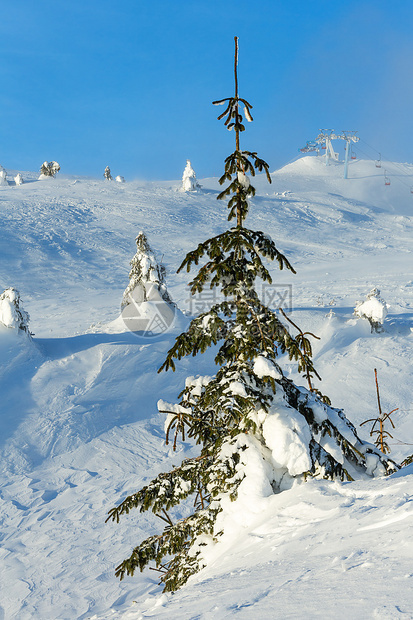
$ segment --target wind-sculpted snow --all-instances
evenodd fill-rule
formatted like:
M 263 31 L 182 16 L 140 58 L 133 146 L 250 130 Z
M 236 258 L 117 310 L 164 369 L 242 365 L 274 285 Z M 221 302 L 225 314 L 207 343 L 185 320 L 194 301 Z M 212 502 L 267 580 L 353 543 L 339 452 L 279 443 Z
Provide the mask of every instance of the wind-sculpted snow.
M 338 618 L 361 617 L 386 620 L 401 620 L 412 617 L 413 604 L 411 552 L 410 538 L 413 533 L 412 466 L 403 477 L 372 481 L 368 486 L 358 482 L 344 485 L 313 481 L 268 498 L 266 510 L 261 506 L 253 522 L 246 527 L 234 521 L 232 536 L 227 536 L 226 544 L 217 545 L 208 567 L 194 577 L 186 588 L 174 594 L 152 595 L 138 601 L 125 613 L 114 613 L 110 618 L 128 620 L 150 617 L 164 619 L 197 618 L 201 620 L 239 618 L 243 620 L 259 618 Z
M 198 454 L 188 442 L 175 453 L 164 443 L 165 416 L 157 413 L 156 401 L 175 402 L 187 376 L 214 375 L 213 352 L 177 362 L 175 372 L 156 374 L 178 331 L 148 339 L 129 332 L 118 320 L 122 295 L 128 283 L 129 261 L 135 250 L 135 236 L 143 229 L 165 266 L 168 290 L 181 311 L 206 312 L 205 299 L 189 299 L 187 273 L 175 273 L 185 254 L 204 239 L 226 230 L 227 211 L 215 200 L 220 188 L 216 179 L 202 179 L 198 192 L 180 192 L 181 182 L 147 183 L 108 183 L 103 180 L 58 177 L 50 182 L 37 182 L 36 173 L 22 172 L 25 184 L 0 186 L 0 288 L 17 287 L 29 316 L 33 339 L 5 327 L 0 330 L 0 419 L 1 429 L 0 520 L 1 524 L 0 619 L 62 618 L 73 619 L 200 618 L 338 618 L 362 617 L 390 620 L 413 618 L 412 557 L 412 466 L 388 478 L 342 484 L 312 481 L 274 495 L 264 489 L 254 505 L 235 506 L 228 535 L 208 548 L 208 566 L 175 595 L 160 595 L 156 573 L 149 572 L 118 582 L 113 570 L 136 542 L 157 532 L 156 516 L 149 513 L 126 516 L 120 525 L 104 524 L 108 510 L 160 473 Z M 412 194 L 401 182 L 385 188 L 382 175 L 371 162 L 352 161 L 346 182 L 339 164 L 327 168 L 310 156 L 272 174 L 272 187 L 255 177 L 257 190 L 246 225 L 270 236 L 297 271 L 297 276 L 271 268 L 273 286 L 262 291 L 273 307 L 280 306 L 287 287 L 292 286 L 292 320 L 321 338 L 313 343 L 315 367 L 324 380 L 316 386 L 347 414 L 361 437 L 368 440 L 369 426 L 360 423 L 377 415 L 373 368 L 377 368 L 383 410 L 395 409 L 391 457 L 398 461 L 413 453 L 412 357 L 413 327 Z M 368 321 L 353 315 L 355 304 L 377 285 L 388 305 L 382 333 L 372 333 Z M 280 459 L 289 457 L 279 434 L 271 448 Z M 388 172 L 412 174 L 412 166 L 386 163 Z M 305 385 L 285 359 L 280 364 L 298 384 Z M 298 443 L 300 429 L 289 429 Z M 259 468 L 252 455 L 248 466 Z

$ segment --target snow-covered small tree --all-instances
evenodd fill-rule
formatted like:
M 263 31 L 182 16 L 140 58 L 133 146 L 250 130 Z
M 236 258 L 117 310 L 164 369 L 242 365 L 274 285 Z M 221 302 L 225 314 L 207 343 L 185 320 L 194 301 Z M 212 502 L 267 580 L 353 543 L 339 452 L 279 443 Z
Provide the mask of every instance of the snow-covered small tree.
M 60 165 L 55 161 L 47 162 L 46 160 L 42 165 L 40 171 L 40 175 L 39 179 L 52 178 L 60 171 Z
M 366 319 L 370 322 L 372 332 L 383 332 L 383 324 L 387 314 L 387 304 L 381 297 L 379 288 L 374 287 L 367 295 L 366 300 L 357 302 L 353 313 L 360 318 Z
M 190 160 L 187 160 L 186 166 L 183 173 L 182 180 L 182 190 L 186 192 L 187 191 L 195 191 L 201 187 L 196 178 L 196 174 L 191 165 Z
M 15 183 L 16 187 L 18 185 L 22 185 L 24 182 L 23 178 L 21 174 L 22 173 L 18 173 L 14 178 Z
M 129 284 L 124 292 L 121 305 L 121 309 L 131 303 L 138 303 L 162 299 L 165 303 L 173 304 L 166 287 L 165 278 L 165 267 L 157 261 L 155 255 L 148 242 L 146 235 L 141 230 L 136 238 L 137 249 L 136 253 L 130 262 L 131 268 L 129 275 Z
M 105 170 L 104 171 L 103 175 L 106 180 L 113 180 L 109 166 L 106 166 Z
M 0 167 L 0 186 L 8 186 L 7 175 L 6 171 L 1 165 Z
M 118 174 L 115 178 L 115 182 L 116 181 L 119 183 L 123 183 L 125 182 L 125 178 L 123 176 L 119 175 Z
M 29 315 L 21 306 L 21 300 L 19 291 L 12 287 L 5 290 L 0 296 L 0 323 L 6 327 L 19 330 L 30 336 L 29 325 Z
M 253 151 L 240 150 L 240 134 L 245 129 L 240 111 L 242 105 L 247 121 L 251 121 L 251 104 L 239 97 L 237 70 L 238 48 L 236 37 L 234 96 L 213 103 L 227 107 L 218 118 L 225 118 L 225 125 L 235 133 L 235 151 L 227 157 L 221 183 L 229 182 L 217 199 L 228 197 L 229 221 L 235 220 L 233 226 L 226 231 L 200 244 L 184 258 L 179 270 L 201 265 L 190 284 L 193 295 L 207 287 L 219 289 L 225 299 L 192 320 L 187 330 L 178 336 L 159 371 L 174 369 L 176 360 L 202 353 L 213 346 L 218 370 L 214 376 L 189 376 L 176 404 L 159 401 L 157 408 L 166 415 L 165 427 L 167 442 L 173 438 L 174 448 L 179 436 L 192 438 L 199 447 L 199 454 L 166 473 L 161 473 L 144 488 L 126 498 L 120 505 L 109 512 L 109 518 L 119 522 L 120 516 L 136 508 L 141 512 L 151 510 L 163 520 L 164 530 L 142 541 L 116 569 L 116 575 L 122 578 L 154 562 L 167 592 L 175 590 L 206 565 L 208 548 L 216 544 L 231 525 L 233 515 L 293 485 L 295 481 L 316 478 L 350 480 L 360 475 L 391 472 L 397 468 L 373 444 L 363 442 L 343 413 L 324 402 L 317 390 L 300 387 L 284 376 L 277 360 L 278 356 L 285 353 L 294 360 L 307 381 L 315 374 L 309 340 L 301 329 L 296 337 L 292 336 L 279 315 L 259 298 L 256 283 L 273 281 L 263 259 L 276 260 L 280 269 L 295 270 L 265 232 L 248 229 L 244 224 L 255 189 L 248 178 L 263 170 L 270 183 L 268 164 Z M 189 515 L 176 521 L 169 510 L 188 499 Z
M 165 267 L 157 261 L 154 253 L 150 247 L 144 233 L 140 232 L 136 239 L 137 251 L 131 262 L 130 280 L 122 298 L 121 309 L 121 316 L 125 325 L 132 331 L 141 333 L 146 336 L 151 336 L 168 330 L 174 322 L 176 313 L 176 307 L 169 295 L 165 281 Z

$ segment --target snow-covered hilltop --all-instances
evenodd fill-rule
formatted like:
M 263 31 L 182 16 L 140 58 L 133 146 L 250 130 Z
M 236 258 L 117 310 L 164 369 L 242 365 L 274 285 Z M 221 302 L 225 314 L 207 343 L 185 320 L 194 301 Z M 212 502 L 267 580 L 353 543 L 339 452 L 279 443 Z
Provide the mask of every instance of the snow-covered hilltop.
M 19 291 L 30 319 L 31 340 L 0 324 L 1 510 L 0 616 L 6 618 L 180 618 L 297 618 L 305 606 L 307 617 L 349 618 L 357 613 L 368 618 L 392 619 L 413 617 L 411 522 L 412 465 L 390 478 L 344 484 L 313 481 L 276 495 L 234 517 L 233 532 L 215 547 L 208 566 L 175 595 L 159 595 L 156 573 L 144 573 L 118 583 L 113 570 L 137 540 L 154 532 L 155 516 L 132 514 L 117 526 L 104 523 L 109 509 L 158 473 L 194 454 L 188 442 L 175 453 L 164 442 L 164 417 L 155 410 L 158 397 L 173 402 L 186 375 L 213 373 L 212 355 L 199 356 L 195 371 L 192 358 L 180 361 L 176 373 L 156 374 L 177 332 L 167 331 L 150 340 L 130 333 L 118 319 L 138 232 L 144 231 L 165 267 L 168 290 L 180 309 L 196 315 L 209 300 L 188 298 L 188 274 L 175 272 L 187 250 L 227 227 L 227 209 L 215 199 L 220 187 L 216 179 L 202 179 L 198 192 L 181 192 L 181 181 L 158 183 L 118 183 L 60 175 L 51 183 L 36 181 L 38 173 L 22 172 L 25 184 L 0 186 L 0 293 L 13 287 Z M 356 160 L 349 165 L 349 179 L 343 180 L 343 164 L 324 166 L 321 158 L 305 157 L 273 173 L 271 187 L 258 175 L 248 226 L 268 232 L 294 266 L 298 275 L 273 270 L 275 282 L 261 290 L 268 306 L 292 308 L 290 318 L 322 338 L 314 345 L 314 363 L 323 380 L 319 386 L 336 407 L 342 407 L 365 440 L 371 427 L 360 423 L 378 414 L 373 369 L 377 368 L 384 411 L 395 409 L 391 457 L 399 462 L 413 451 L 412 359 L 413 261 L 411 252 L 413 227 L 413 165 L 382 162 L 392 185 L 385 186 L 383 172 L 370 161 Z M 368 320 L 354 316 L 354 307 L 376 286 L 388 305 L 382 332 L 373 334 Z M 287 361 L 282 361 L 298 384 L 305 385 Z

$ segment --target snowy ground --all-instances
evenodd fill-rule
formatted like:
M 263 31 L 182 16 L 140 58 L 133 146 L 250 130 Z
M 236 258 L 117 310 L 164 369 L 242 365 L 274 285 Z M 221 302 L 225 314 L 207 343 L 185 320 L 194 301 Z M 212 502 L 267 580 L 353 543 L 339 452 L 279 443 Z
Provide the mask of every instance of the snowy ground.
M 31 342 L 0 326 L 1 461 L 0 470 L 0 619 L 166 618 L 170 619 L 343 618 L 361 616 L 386 620 L 413 618 L 412 523 L 412 467 L 388 479 L 341 485 L 314 481 L 269 498 L 266 510 L 250 517 L 248 526 L 235 528 L 217 548 L 212 564 L 175 595 L 162 595 L 153 571 L 117 582 L 113 569 L 141 539 L 155 531 L 157 518 L 150 514 L 132 514 L 117 525 L 104 523 L 108 509 L 157 474 L 193 452 L 187 443 L 175 455 L 163 443 L 163 418 L 155 411 L 158 398 L 173 401 L 188 374 L 211 372 L 211 355 L 180 362 L 176 373 L 155 374 L 179 328 L 149 340 L 121 330 L 116 322 L 138 231 L 143 230 L 167 268 L 169 290 L 181 310 L 194 311 L 187 292 L 188 275 L 174 273 L 186 251 L 227 226 L 225 205 L 215 200 L 219 188 L 216 179 L 201 180 L 203 190 L 188 195 L 178 191 L 179 183 L 113 183 L 92 179 L 58 178 L 38 183 L 34 174 L 24 173 L 27 184 L 0 188 L 0 288 L 18 287 L 35 336 Z M 412 196 L 413 165 L 385 163 L 392 185 L 384 186 L 383 171 L 367 160 L 351 162 L 348 180 L 342 179 L 343 167 L 336 163 L 327 168 L 315 157 L 306 157 L 274 173 L 271 187 L 260 176 L 247 225 L 268 232 L 297 269 L 297 276 L 273 270 L 275 288 L 263 291 L 278 303 L 291 289 L 294 321 L 322 338 L 314 344 L 316 366 L 323 379 L 320 388 L 356 425 L 377 414 L 373 368 L 378 370 L 383 407 L 387 411 L 396 407 L 392 457 L 398 462 L 413 452 L 412 355 L 413 323 Z M 376 285 L 390 307 L 383 334 L 371 334 L 368 322 L 353 317 L 354 306 Z M 282 366 L 299 381 L 287 360 Z M 369 426 L 358 429 L 367 439 Z

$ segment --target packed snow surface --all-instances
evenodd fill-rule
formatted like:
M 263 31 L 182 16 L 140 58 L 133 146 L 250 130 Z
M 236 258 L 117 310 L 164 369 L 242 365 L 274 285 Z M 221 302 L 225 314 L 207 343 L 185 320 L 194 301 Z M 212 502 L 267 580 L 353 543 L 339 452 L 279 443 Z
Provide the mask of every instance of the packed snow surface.
M 232 513 L 227 509 L 224 537 L 208 551 L 209 565 L 174 595 L 163 595 L 152 570 L 118 582 L 113 569 L 143 539 L 161 529 L 154 514 L 133 512 L 117 525 L 105 522 L 108 510 L 155 477 L 198 451 L 189 443 L 179 444 L 176 454 L 164 443 L 165 414 L 157 413 L 157 401 L 174 402 L 187 380 L 200 387 L 214 374 L 213 352 L 177 363 L 177 372 L 156 374 L 169 348 L 187 319 L 183 316 L 167 331 L 148 339 L 130 332 L 118 317 L 138 233 L 141 229 L 166 267 L 168 291 L 185 314 L 201 313 L 212 300 L 188 295 L 189 274 L 175 272 L 187 251 L 228 226 L 226 204 L 215 200 L 220 188 L 217 179 L 202 179 L 202 191 L 182 193 L 181 181 L 158 183 L 109 183 L 105 180 L 58 176 L 49 183 L 37 181 L 38 172 L 21 172 L 26 183 L 0 186 L 0 292 L 13 287 L 19 291 L 31 320 L 32 339 L 0 324 L 1 455 L 0 468 L 0 619 L 167 619 L 345 618 L 360 617 L 388 620 L 413 618 L 413 504 L 413 465 L 392 476 L 343 484 L 312 480 L 274 495 L 253 449 L 242 465 L 249 473 Z M 412 254 L 413 165 L 384 163 L 393 184 L 385 187 L 382 172 L 369 161 L 351 161 L 348 180 L 343 180 L 343 164 L 323 165 L 321 158 L 305 157 L 272 174 L 272 186 L 259 174 L 253 181 L 257 190 L 246 225 L 269 234 L 297 271 L 296 277 L 271 265 L 273 283 L 258 292 L 271 307 L 292 304 L 291 320 L 321 338 L 313 341 L 314 363 L 323 380 L 316 385 L 343 410 L 366 440 L 372 424 L 358 425 L 378 415 L 374 378 L 377 367 L 383 411 L 394 410 L 390 456 L 399 462 L 413 452 L 412 355 L 413 263 Z M 293 474 L 307 466 L 293 458 L 305 431 L 282 403 L 268 415 L 265 432 L 274 458 Z M 371 333 L 369 322 L 354 315 L 355 304 L 377 285 L 388 305 L 382 333 Z M 300 385 L 306 385 L 288 359 L 279 358 L 281 368 Z M 254 361 L 257 374 L 279 373 L 261 356 Z M 185 505 L 175 510 L 176 517 L 185 514 Z M 19 171 L 7 171 L 9 180 Z

